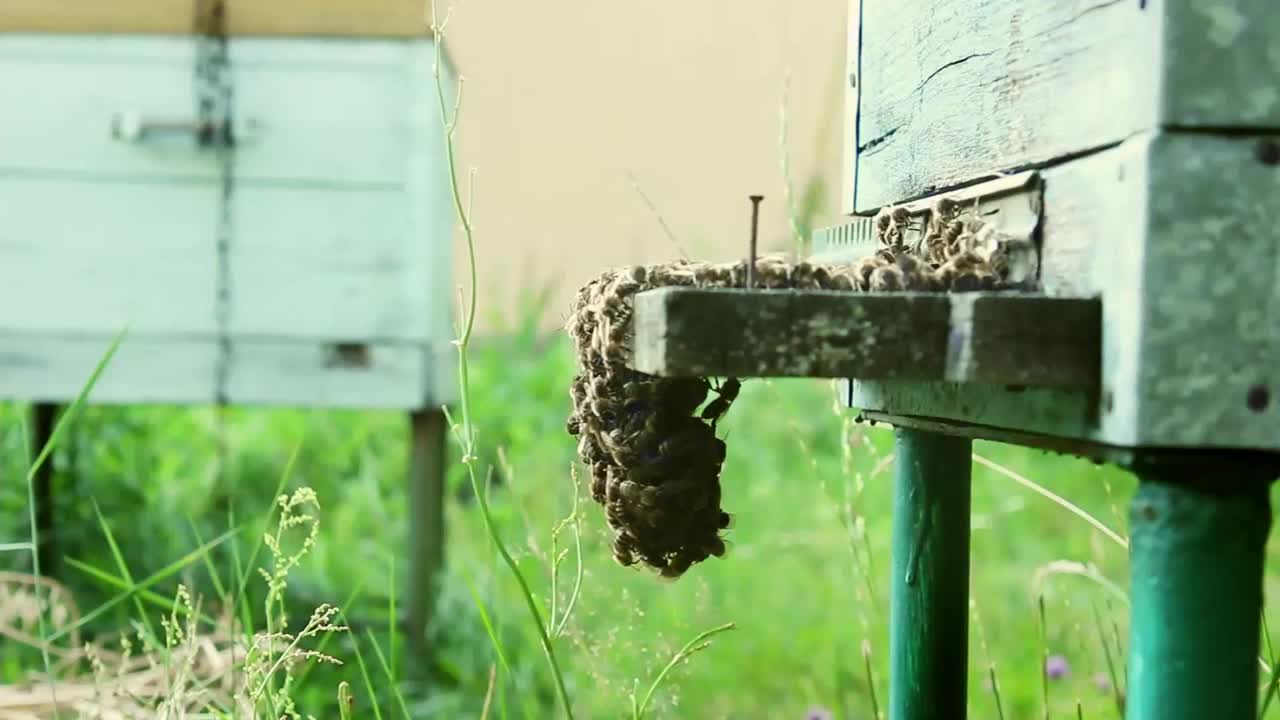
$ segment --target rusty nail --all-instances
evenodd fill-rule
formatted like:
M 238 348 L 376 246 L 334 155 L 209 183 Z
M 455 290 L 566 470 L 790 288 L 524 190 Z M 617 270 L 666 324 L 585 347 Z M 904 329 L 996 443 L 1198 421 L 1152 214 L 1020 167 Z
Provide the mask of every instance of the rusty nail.
M 1280 142 L 1270 139 L 1259 141 L 1255 149 L 1255 154 L 1258 161 L 1266 165 L 1275 165 L 1280 164 Z
M 747 289 L 753 289 L 755 280 L 755 271 L 757 252 L 759 209 L 760 203 L 764 200 L 764 195 L 752 195 L 748 197 L 752 203 L 752 221 L 746 283 Z

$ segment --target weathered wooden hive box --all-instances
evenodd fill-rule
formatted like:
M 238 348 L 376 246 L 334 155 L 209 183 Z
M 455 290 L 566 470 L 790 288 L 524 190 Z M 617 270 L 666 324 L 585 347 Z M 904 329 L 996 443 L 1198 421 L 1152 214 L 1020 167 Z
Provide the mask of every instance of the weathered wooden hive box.
M 432 73 L 436 55 L 422 3 L 381 0 L 361 3 L 336 0 L 296 5 L 278 0 L 70 2 L 6 0 L 0 20 L 0 397 L 55 402 L 74 398 L 115 335 L 127 326 L 129 334 L 92 394 L 94 402 L 233 403 L 416 409 L 446 403 L 452 395 L 450 289 L 452 217 L 440 116 Z
M 873 252 L 870 214 L 901 205 L 920 215 L 936 195 L 949 194 L 989 209 L 988 217 L 1035 241 L 1034 292 L 1054 297 L 1098 298 L 1102 312 L 1096 383 L 1069 388 L 903 380 L 853 380 L 848 402 L 874 417 L 952 420 L 983 427 L 1127 446 L 1280 449 L 1280 236 L 1276 227 L 1280 212 L 1280 53 L 1276 42 L 1280 5 L 1272 0 L 1131 0 L 1010 3 L 981 0 L 862 0 L 850 9 L 844 201 L 852 222 L 820 233 L 814 246 L 819 257 L 840 258 Z M 1046 335 L 1059 319 L 1044 317 Z

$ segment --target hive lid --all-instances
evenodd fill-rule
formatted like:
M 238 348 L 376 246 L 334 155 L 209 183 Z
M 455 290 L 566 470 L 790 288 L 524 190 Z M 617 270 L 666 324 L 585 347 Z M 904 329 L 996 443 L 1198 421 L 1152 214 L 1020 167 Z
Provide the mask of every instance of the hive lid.
M 356 37 L 409 37 L 430 35 L 430 6 L 426 0 L 306 0 L 223 0 L 226 10 L 226 32 L 231 35 L 258 36 L 302 35 Z M 180 34 L 198 32 L 201 23 L 196 19 L 214 3 L 208 0 L 4 0 L 4 10 L 0 14 L 0 32 L 107 33 Z

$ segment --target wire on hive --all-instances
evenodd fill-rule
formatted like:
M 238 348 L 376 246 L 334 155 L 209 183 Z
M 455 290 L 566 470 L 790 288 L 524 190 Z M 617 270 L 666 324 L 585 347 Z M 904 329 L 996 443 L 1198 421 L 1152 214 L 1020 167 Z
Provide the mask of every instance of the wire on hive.
M 579 290 L 566 328 L 574 340 L 578 370 L 571 387 L 573 407 L 566 430 L 578 439 L 578 457 L 590 468 L 592 500 L 604 507 L 606 520 L 613 533 L 613 557 L 624 567 L 643 563 L 669 578 L 679 577 L 694 564 L 726 553 L 722 534 L 731 518 L 721 507 L 720 471 L 726 455 L 726 443 L 716 436 L 716 426 L 736 396 L 739 383 L 734 377 L 717 386 L 706 378 L 660 378 L 629 369 L 632 298 L 638 292 L 664 287 L 744 288 L 746 279 L 746 261 L 718 264 L 680 261 L 607 271 Z M 878 252 L 854 264 L 792 263 L 776 256 L 757 260 L 756 281 L 758 288 L 846 291 L 963 291 L 998 289 L 1009 284 L 1008 240 L 978 215 L 976 204 L 971 210 L 945 198 L 934 204 L 919 242 L 908 243 L 910 216 L 901 208 L 883 211 L 875 218 Z

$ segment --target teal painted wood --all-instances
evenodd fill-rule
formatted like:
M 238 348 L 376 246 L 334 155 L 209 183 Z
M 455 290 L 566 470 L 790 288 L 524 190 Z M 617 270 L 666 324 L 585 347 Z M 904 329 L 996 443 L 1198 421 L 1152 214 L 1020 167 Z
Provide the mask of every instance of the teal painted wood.
M 141 36 L 56 36 L 9 34 L 0 36 L 0 96 L 25 98 L 21 111 L 0 114 L 0 251 L 0 297 L 43 297 L 43 303 L 0 302 L 0 397 L 55 401 L 73 399 L 112 337 L 127 324 L 131 332 L 93 394 L 94 402 L 207 402 L 215 398 L 214 377 L 227 377 L 226 398 L 237 403 L 416 409 L 451 402 L 457 397 L 452 333 L 454 219 L 433 77 L 434 45 L 430 39 L 234 38 L 229 41 L 237 144 L 230 167 L 231 192 L 224 197 L 216 154 L 198 147 L 191 133 L 173 132 L 130 140 L 112 135 L 113 118 L 120 112 L 167 122 L 193 119 L 194 39 Z M 220 321 L 216 282 L 218 217 L 229 215 L 227 315 Z M 368 365 L 334 364 L 331 357 L 336 344 L 367 344 Z M 216 371 L 223 336 L 230 342 L 229 371 Z M 456 75 L 445 67 L 445 84 L 452 89 Z
M 1280 127 L 1280 95 L 1272 81 L 1280 70 L 1280 58 L 1273 50 L 1272 31 L 1280 21 L 1280 4 L 1273 0 L 1129 1 L 1058 0 L 1040 3 L 1013 3 L 1000 0 L 859 0 L 849 11 L 860 20 L 860 31 L 848 41 L 860 51 L 858 94 L 848 96 L 847 123 L 857 123 L 855 147 L 845 162 L 856 165 L 853 205 L 862 212 L 1007 171 L 1103 147 L 1160 127 L 1239 129 Z M 1108 112 L 1080 113 L 1080 107 L 1106 107 Z
M 895 479 L 890 620 L 891 624 L 889 717 L 895 720 L 922 720 L 936 718 L 964 718 L 966 710 L 968 648 L 967 644 L 971 466 L 971 440 L 900 428 L 895 430 Z
M 1045 170 L 1040 291 L 1052 296 L 1101 297 L 1103 306 L 1101 391 L 1022 391 L 1000 387 L 860 379 L 853 387 L 852 405 L 867 410 L 957 420 L 1132 447 L 1209 447 L 1280 450 L 1280 329 L 1265 319 L 1280 313 L 1280 296 L 1274 282 L 1280 251 L 1266 219 L 1280 212 L 1280 168 L 1267 160 L 1272 137 L 1158 131 L 1131 138 L 1119 146 Z M 850 253 L 866 247 L 853 238 L 835 250 Z
M 1251 720 L 1257 716 L 1260 615 L 1263 605 L 1263 569 L 1265 546 L 1271 522 L 1266 480 L 1254 466 L 1237 468 L 1210 460 L 1198 463 L 1179 462 L 1168 467 L 1139 469 L 1140 487 L 1130 506 L 1131 620 L 1126 717 L 1130 720 Z
M 429 657 L 431 624 L 441 585 L 441 573 L 445 566 L 445 534 L 444 489 L 447 447 L 447 425 L 444 412 L 431 409 L 411 413 L 409 418 L 411 446 L 409 464 L 407 494 L 410 517 L 406 590 L 407 644 L 411 657 L 419 660 Z M 430 675 L 430 664 L 416 661 L 410 670 L 412 674 L 424 678 Z
M 211 154 L 202 152 L 190 135 L 175 134 L 151 140 L 144 148 L 113 139 L 112 121 L 117 113 L 135 113 L 152 118 L 191 119 L 195 114 L 192 74 L 196 45 L 192 38 L 13 35 L 0 33 L 0 96 L 7 99 L 4 113 L 0 113 L 0 174 L 22 169 L 50 173 L 82 173 L 114 178 L 169 180 L 214 179 L 219 169 Z
M 213 180 L 184 183 L 134 182 L 39 176 L 36 172 L 16 173 L 0 167 L 0 330 L 37 331 L 67 335 L 95 332 L 112 335 L 127 323 L 138 333 L 210 334 L 216 331 L 214 309 L 216 294 L 213 269 L 216 265 L 214 218 L 218 211 L 218 190 Z M 0 127 L 0 146 L 8 144 Z

